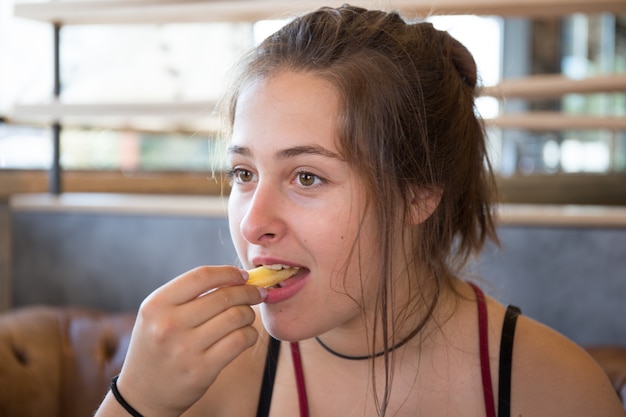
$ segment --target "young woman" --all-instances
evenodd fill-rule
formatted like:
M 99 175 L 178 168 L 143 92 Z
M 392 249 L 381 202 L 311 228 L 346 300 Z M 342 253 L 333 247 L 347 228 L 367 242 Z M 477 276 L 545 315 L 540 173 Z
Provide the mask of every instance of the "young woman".
M 480 289 L 463 278 L 462 267 L 489 237 L 497 241 L 492 213 L 493 178 L 487 161 L 483 128 L 473 106 L 477 88 L 476 66 L 470 54 L 457 40 L 425 23 L 408 24 L 397 14 L 345 6 L 336 9 L 324 8 L 300 17 L 267 39 L 244 60 L 225 105 L 230 126 L 229 161 L 232 177 L 229 211 L 230 231 L 244 269 L 265 264 L 299 267 L 299 273 L 276 287 L 261 289 L 246 284 L 246 270 L 228 266 L 199 267 L 180 276 L 152 293 L 142 305 L 124 366 L 96 415 L 101 416 L 142 415 L 146 417 L 195 416 L 490 416 L 584 416 L 623 416 L 623 410 L 605 374 L 582 350 L 562 336 L 483 295 Z

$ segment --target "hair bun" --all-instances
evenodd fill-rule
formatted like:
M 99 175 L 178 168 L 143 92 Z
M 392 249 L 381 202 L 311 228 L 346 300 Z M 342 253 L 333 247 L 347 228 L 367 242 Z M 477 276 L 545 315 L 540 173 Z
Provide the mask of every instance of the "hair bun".
M 450 57 L 455 68 L 465 84 L 472 88 L 476 88 L 477 84 L 477 67 L 474 59 L 468 49 L 460 42 L 446 32 L 444 32 L 449 44 L 449 49 Z

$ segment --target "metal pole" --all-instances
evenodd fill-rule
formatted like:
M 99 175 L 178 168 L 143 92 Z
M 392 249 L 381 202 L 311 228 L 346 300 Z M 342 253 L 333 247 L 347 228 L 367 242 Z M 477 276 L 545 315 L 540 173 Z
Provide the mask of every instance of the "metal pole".
M 57 119 L 52 125 L 52 131 L 53 151 L 52 162 L 49 174 L 49 192 L 58 196 L 62 192 L 61 177 L 62 168 L 60 163 L 61 157 L 61 148 L 60 144 L 61 128 L 61 123 Z M 53 72 L 53 96 L 55 100 L 59 100 L 61 91 L 60 70 L 60 32 L 61 26 L 58 24 L 54 24 L 54 38 L 53 55 L 54 59 Z

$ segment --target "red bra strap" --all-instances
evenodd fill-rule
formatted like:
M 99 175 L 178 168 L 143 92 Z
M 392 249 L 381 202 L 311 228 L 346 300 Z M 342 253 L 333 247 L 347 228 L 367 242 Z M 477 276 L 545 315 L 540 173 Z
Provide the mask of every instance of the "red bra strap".
M 481 371 L 484 399 L 487 417 L 496 417 L 492 382 L 490 368 L 489 353 L 488 330 L 488 318 L 485 297 L 481 289 L 474 284 L 470 283 L 476 295 L 478 312 L 479 342 Z
M 294 369 L 296 379 L 298 398 L 299 403 L 300 417 L 309 417 L 308 403 L 304 378 L 301 357 L 299 346 L 298 342 L 291 342 L 290 345 Z
M 496 417 L 490 368 L 488 336 L 488 321 L 486 303 L 482 290 L 472 283 L 470 284 L 475 293 L 477 299 L 478 315 L 479 337 L 479 343 L 481 371 L 484 399 L 487 417 Z M 305 386 L 300 351 L 298 343 L 290 343 L 290 345 L 296 380 L 299 404 L 300 417 L 308 417 L 308 403 Z

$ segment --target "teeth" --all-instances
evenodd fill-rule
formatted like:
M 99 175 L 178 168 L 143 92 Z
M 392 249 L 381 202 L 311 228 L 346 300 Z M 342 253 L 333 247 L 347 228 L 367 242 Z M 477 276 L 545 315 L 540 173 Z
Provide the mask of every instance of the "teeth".
M 274 264 L 272 265 L 264 265 L 266 269 L 267 268 L 273 270 L 289 269 L 289 266 L 281 264 Z

